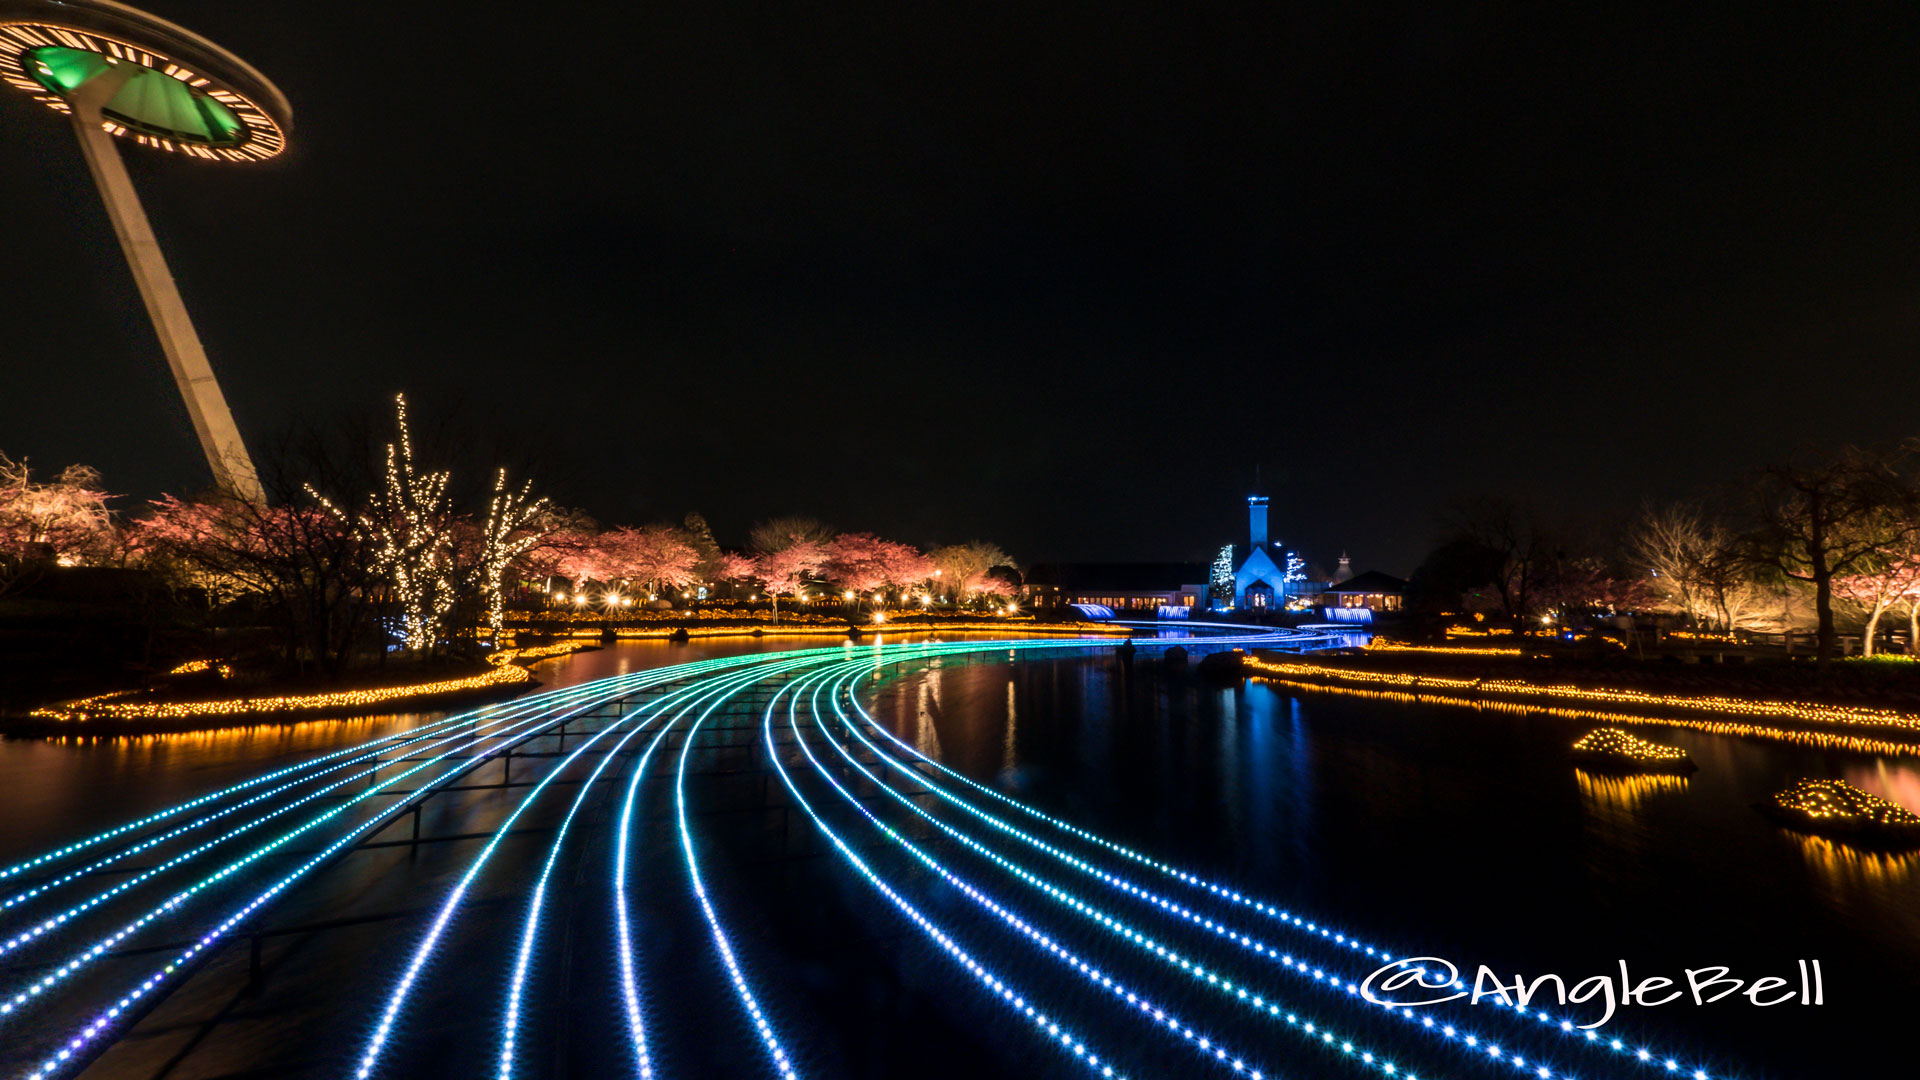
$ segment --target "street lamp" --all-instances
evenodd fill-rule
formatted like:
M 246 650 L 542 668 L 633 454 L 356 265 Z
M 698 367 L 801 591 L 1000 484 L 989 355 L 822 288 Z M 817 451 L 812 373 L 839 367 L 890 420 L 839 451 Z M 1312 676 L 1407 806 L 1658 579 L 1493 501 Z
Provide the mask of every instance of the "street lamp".
M 161 18 L 111 0 L 0 0 L 0 80 L 69 117 L 218 486 L 254 504 L 266 503 L 259 479 L 113 140 L 117 138 L 210 162 L 251 163 L 274 157 L 286 147 L 292 109 L 280 90 L 243 60 L 206 39 Z

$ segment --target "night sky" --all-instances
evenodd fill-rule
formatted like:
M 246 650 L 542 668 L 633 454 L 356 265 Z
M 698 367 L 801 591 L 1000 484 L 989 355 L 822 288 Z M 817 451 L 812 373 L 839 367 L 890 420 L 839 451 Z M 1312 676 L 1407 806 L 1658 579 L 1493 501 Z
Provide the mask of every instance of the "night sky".
M 1804 442 L 1883 441 L 1920 433 L 1920 29 L 1910 4 L 1784 12 L 1770 5 L 1664 6 L 1656 19 L 1607 5 L 1388 12 L 1359 6 L 1032 5 L 424 4 L 147 0 L 147 6 L 233 49 L 275 80 L 295 104 L 293 150 L 265 166 L 219 166 L 128 147 L 124 152 L 243 431 L 258 446 L 295 422 L 371 412 L 403 388 L 419 413 L 474 426 L 476 443 L 526 446 L 555 497 L 613 523 L 707 513 L 724 543 L 770 514 L 800 513 L 925 544 L 985 537 L 1023 560 L 1198 558 L 1245 533 L 1240 500 L 1261 465 L 1279 538 L 1320 563 L 1350 549 L 1357 568 L 1407 573 L 1434 539 L 1437 509 L 1462 496 L 1505 492 L 1596 520 L 1739 477 Z M 203 486 L 206 468 L 69 129 L 40 106 L 0 86 L 0 196 L 8 256 L 0 305 L 0 449 L 49 468 L 84 460 L 134 500 Z

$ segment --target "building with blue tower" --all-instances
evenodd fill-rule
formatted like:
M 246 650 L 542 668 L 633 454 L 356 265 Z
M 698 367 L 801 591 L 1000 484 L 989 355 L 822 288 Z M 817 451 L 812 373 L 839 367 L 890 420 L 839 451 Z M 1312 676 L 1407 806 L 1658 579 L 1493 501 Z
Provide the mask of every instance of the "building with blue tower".
M 1247 496 L 1249 536 L 1244 551 L 1235 545 L 1224 546 L 1215 561 L 1209 591 L 1214 610 L 1236 610 L 1254 613 L 1285 610 L 1291 600 L 1302 599 L 1319 590 L 1306 580 L 1303 559 L 1270 540 L 1268 528 L 1269 498 L 1261 493 Z

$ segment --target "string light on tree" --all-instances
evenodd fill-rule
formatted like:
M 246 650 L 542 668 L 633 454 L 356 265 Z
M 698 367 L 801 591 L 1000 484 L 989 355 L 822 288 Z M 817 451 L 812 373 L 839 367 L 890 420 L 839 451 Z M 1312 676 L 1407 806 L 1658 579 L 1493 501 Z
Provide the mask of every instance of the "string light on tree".
M 491 499 L 481 538 L 480 569 L 482 595 L 487 609 L 489 626 L 497 642 L 504 623 L 504 605 L 503 586 L 506 570 L 513 561 L 537 545 L 544 536 L 537 526 L 545 516 L 549 505 L 547 498 L 531 498 L 531 479 L 517 490 L 508 488 L 505 467 L 496 471 Z
M 415 466 L 404 393 L 395 396 L 399 440 L 386 446 L 385 487 L 371 496 L 369 510 L 351 522 L 372 548 L 374 572 L 386 580 L 393 600 L 400 606 L 400 638 L 409 651 L 427 651 L 438 641 L 444 621 L 454 602 L 455 591 L 449 576 L 451 562 L 449 472 L 420 470 Z M 308 492 L 337 517 L 347 522 L 347 515 L 309 486 Z

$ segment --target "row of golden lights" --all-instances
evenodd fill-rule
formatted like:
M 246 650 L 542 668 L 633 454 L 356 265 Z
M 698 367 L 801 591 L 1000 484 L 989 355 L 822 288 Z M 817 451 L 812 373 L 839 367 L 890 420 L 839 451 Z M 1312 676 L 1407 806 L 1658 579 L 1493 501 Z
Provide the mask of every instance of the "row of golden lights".
M 1376 638 L 1365 647 L 1368 653 L 1392 654 L 1467 655 L 1485 657 L 1516 657 L 1524 654 L 1523 648 L 1506 646 L 1450 646 L 1416 645 L 1390 642 Z
M 1519 679 L 1488 679 L 1364 671 L 1309 663 L 1276 663 L 1249 657 L 1244 661 L 1248 671 L 1258 675 L 1313 679 L 1408 688 L 1419 692 L 1460 693 L 1588 702 L 1625 707 L 1675 709 L 1783 719 L 1813 725 L 1884 727 L 1920 733 L 1920 715 L 1888 709 L 1789 701 L 1759 701 L 1711 695 L 1656 694 L 1626 689 L 1597 689 Z
M 432 697 L 529 682 L 533 677 L 521 664 L 579 650 L 577 642 L 562 642 L 549 645 L 503 650 L 488 657 L 493 666 L 486 672 L 472 676 L 387 687 L 308 694 L 185 702 L 149 703 L 120 701 L 138 691 L 117 691 L 34 710 L 32 717 L 80 723 L 95 719 L 130 720 L 168 720 L 267 713 L 303 712 L 366 708 L 416 697 Z M 214 668 L 216 661 L 189 661 L 174 670 L 177 675 Z M 218 665 L 224 676 L 225 664 Z
M 632 606 L 634 598 L 611 589 L 602 592 L 597 601 L 583 590 L 570 595 L 566 592 L 557 590 L 548 593 L 549 598 L 560 604 L 572 603 L 577 609 L 583 609 L 592 602 L 610 610 Z M 1019 609 L 1017 603 L 1009 602 L 992 610 L 996 613 L 1004 615 L 1016 614 Z M 911 600 L 924 609 L 931 607 L 932 599 L 929 594 L 921 594 Z M 802 602 L 825 597 L 824 593 L 818 595 L 802 592 L 794 594 L 793 601 Z M 854 590 L 845 590 L 840 598 L 851 602 L 862 598 Z M 871 598 L 875 603 L 884 603 L 884 592 L 875 592 Z M 872 621 L 879 623 L 886 621 L 882 613 L 876 613 Z M 681 591 L 681 599 L 693 599 L 692 591 Z M 659 599 L 658 593 L 648 593 L 647 600 L 651 602 Z M 749 601 L 759 601 L 761 594 L 753 593 L 748 596 Z M 767 599 L 776 599 L 770 595 Z
M 527 682 L 532 678 L 522 664 L 581 650 L 579 640 L 501 650 L 488 658 L 494 666 L 480 675 L 389 687 L 311 694 L 189 702 L 145 703 L 120 701 L 139 691 L 116 691 L 34 710 L 32 717 L 82 723 L 91 719 L 136 720 L 158 719 L 167 720 L 252 714 L 364 709 L 415 697 L 431 697 Z M 1004 625 L 982 624 L 946 624 L 901 628 L 945 633 L 1006 632 Z M 171 674 L 187 674 L 218 669 L 223 679 L 232 673 L 223 662 L 196 659 L 175 667 Z M 844 627 L 791 627 L 778 630 L 784 634 L 844 634 Z M 667 637 L 677 631 L 663 628 L 649 630 L 621 629 L 621 637 Z M 690 636 L 739 636 L 743 631 L 723 628 L 687 628 Z M 874 623 L 885 623 L 885 613 L 875 613 Z M 1081 628 L 1064 628 L 1061 632 L 1080 634 Z
M 1011 632 L 1029 636 L 1060 635 L 1079 637 L 1096 635 L 1125 637 L 1131 634 L 1126 628 L 1094 624 L 1047 624 L 1021 623 L 1011 626 L 1001 623 L 918 622 L 910 615 L 895 617 L 885 623 L 899 633 L 927 633 L 950 634 L 983 633 L 1004 635 Z M 849 628 L 846 622 L 827 623 L 783 623 L 770 627 L 731 627 L 727 626 L 687 627 L 664 626 L 646 627 L 624 625 L 611 628 L 614 636 L 623 639 L 667 639 L 683 631 L 691 637 L 740 637 L 758 633 L 764 636 L 844 636 Z M 576 629 L 567 631 L 574 639 L 598 639 L 607 631 L 600 629 Z
M 1311 692 L 1409 704 L 1441 704 L 1515 715 L 1543 714 L 1562 718 L 1685 728 L 1709 734 L 1770 740 L 1813 748 L 1889 756 L 1920 757 L 1920 744 L 1864 736 L 1804 729 L 1775 727 L 1738 721 L 1701 719 L 1696 717 L 1645 715 L 1522 701 L 1478 698 L 1450 691 L 1363 688 L 1268 673 L 1255 673 L 1255 678 Z

